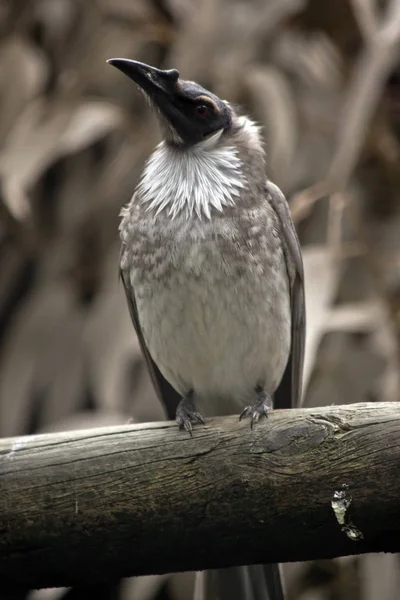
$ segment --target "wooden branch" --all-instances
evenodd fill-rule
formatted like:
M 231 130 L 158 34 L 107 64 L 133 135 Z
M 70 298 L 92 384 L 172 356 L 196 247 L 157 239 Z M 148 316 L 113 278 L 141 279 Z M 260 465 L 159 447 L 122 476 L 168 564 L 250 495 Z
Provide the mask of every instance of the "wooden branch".
M 5 584 L 38 587 L 69 585 L 110 580 L 125 576 L 201 569 L 253 563 L 295 561 L 379 551 L 400 552 L 400 404 L 374 403 L 276 412 L 251 430 L 248 421 L 239 422 L 237 417 L 207 420 L 206 426 L 196 426 L 192 438 L 171 423 L 125 426 L 0 440 L 0 580 Z

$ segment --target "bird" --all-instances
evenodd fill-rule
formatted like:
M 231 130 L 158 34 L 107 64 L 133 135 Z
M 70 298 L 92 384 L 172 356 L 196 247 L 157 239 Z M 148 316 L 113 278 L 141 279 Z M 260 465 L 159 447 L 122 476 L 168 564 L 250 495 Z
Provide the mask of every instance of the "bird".
M 306 327 L 303 265 L 300 244 L 284 194 L 267 176 L 265 152 L 260 127 L 236 107 L 195 82 L 182 79 L 176 69 L 163 70 L 128 58 L 114 58 L 107 61 L 130 78 L 144 95 L 158 118 L 162 139 L 147 161 L 131 201 L 122 209 L 119 229 L 121 244 L 119 271 L 131 317 L 156 392 L 171 419 L 175 418 L 179 427 L 192 435 L 194 427 L 202 427 L 205 417 L 239 413 L 239 419 L 248 418 L 252 427 L 273 409 L 300 406 Z M 221 600 L 283 600 L 284 593 L 278 565 L 257 565 L 217 571 L 220 577 L 214 578 L 210 572 L 208 582 L 216 580 L 214 592 Z M 212 598 L 211 588 L 203 582 L 197 585 L 197 598 Z

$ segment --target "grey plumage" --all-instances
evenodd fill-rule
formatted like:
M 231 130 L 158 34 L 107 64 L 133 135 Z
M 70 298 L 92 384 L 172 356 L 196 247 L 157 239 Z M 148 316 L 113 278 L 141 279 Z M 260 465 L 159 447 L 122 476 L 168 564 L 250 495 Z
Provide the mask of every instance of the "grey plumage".
M 266 178 L 265 161 L 258 129 L 248 117 L 239 117 L 232 108 L 196 84 L 177 80 L 177 71 L 162 71 L 124 59 L 114 59 L 112 63 L 133 78 L 144 90 L 157 109 L 165 137 L 148 162 L 133 199 L 123 211 L 120 232 L 122 243 L 120 271 L 132 319 L 158 395 L 172 418 L 180 397 L 184 398 L 177 411 L 177 422 L 191 430 L 191 421 L 198 422 L 197 410 L 204 416 L 231 414 L 250 406 L 244 413 L 255 420 L 268 412 L 285 370 L 290 383 L 292 406 L 300 404 L 305 335 L 304 281 L 300 247 L 286 200 L 279 188 Z M 277 566 L 239 568 L 220 573 L 216 590 L 221 600 L 232 598 L 231 585 L 239 598 L 281 600 L 283 595 Z M 203 112 L 210 118 L 204 125 Z
M 271 396 L 280 382 L 292 346 L 294 371 L 293 402 L 299 403 L 304 339 L 304 310 L 302 288 L 303 279 L 301 257 L 285 199 L 278 188 L 264 179 L 257 183 L 250 179 L 253 165 L 264 161 L 261 150 L 250 152 L 245 147 L 258 144 L 258 133 L 252 124 L 240 128 L 231 136 L 241 156 L 243 181 L 247 181 L 238 202 L 213 213 L 212 217 L 200 219 L 197 213 L 188 216 L 186 206 L 172 218 L 169 213 L 170 204 L 158 213 L 158 207 L 141 201 L 139 190 L 123 214 L 120 231 L 123 244 L 121 259 L 122 276 L 129 302 L 134 304 L 131 310 L 138 333 L 143 336 L 142 343 L 166 379 L 182 396 L 191 389 L 195 389 L 197 407 L 207 415 L 232 413 L 243 408 L 245 402 L 253 400 L 255 385 L 261 385 Z M 213 193 L 205 175 L 204 197 Z M 155 170 L 154 180 L 161 177 Z M 171 170 L 175 169 L 171 156 Z

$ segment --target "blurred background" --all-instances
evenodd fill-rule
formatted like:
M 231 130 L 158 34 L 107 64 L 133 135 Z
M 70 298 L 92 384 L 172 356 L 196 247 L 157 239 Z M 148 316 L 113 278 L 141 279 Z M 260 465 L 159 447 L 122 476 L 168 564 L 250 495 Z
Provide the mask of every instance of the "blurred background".
M 139 422 L 164 419 L 164 413 L 151 388 L 117 276 L 119 211 L 130 199 L 146 159 L 159 139 L 157 124 L 134 84 L 105 62 L 108 57 L 130 57 L 162 68 L 178 68 L 183 78 L 196 80 L 223 98 L 238 103 L 264 127 L 269 176 L 287 194 L 304 251 L 308 321 L 304 404 L 308 406 L 399 399 L 400 265 L 400 0 L 334 0 L 69 0 L 0 0 L 0 437 L 125 423 L 130 417 Z M 290 600 L 394 600 L 400 596 L 400 560 L 393 554 L 285 565 Z M 189 600 L 193 577 L 191 573 L 123 580 L 91 591 L 98 599 Z M 88 588 L 29 592 L 28 599 L 87 598 Z

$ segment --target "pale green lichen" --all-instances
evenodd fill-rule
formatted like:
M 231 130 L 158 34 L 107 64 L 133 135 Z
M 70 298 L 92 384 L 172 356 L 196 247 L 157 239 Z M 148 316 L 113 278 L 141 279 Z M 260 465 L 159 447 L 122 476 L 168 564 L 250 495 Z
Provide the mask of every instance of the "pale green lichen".
M 347 512 L 352 502 L 352 497 L 349 492 L 349 487 L 347 484 L 343 484 L 341 489 L 334 492 L 331 504 L 333 510 L 336 518 L 341 528 L 342 532 L 346 534 L 348 538 L 353 541 L 357 541 L 364 538 L 362 533 L 347 517 Z
M 345 483 L 342 487 L 342 490 L 335 490 L 331 504 L 337 520 L 340 525 L 344 525 L 345 523 L 346 513 L 352 501 L 352 498 L 347 496 L 347 491 L 348 487 Z
M 342 531 L 353 541 L 357 541 L 361 539 L 364 537 L 361 531 L 356 528 L 352 523 L 351 525 L 347 525 L 343 527 L 342 526 Z

